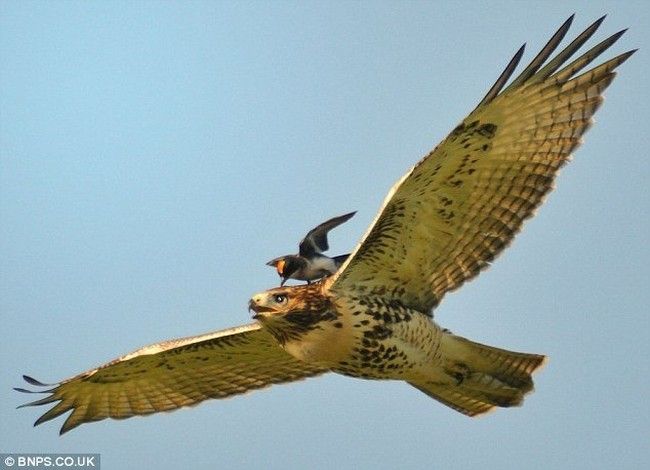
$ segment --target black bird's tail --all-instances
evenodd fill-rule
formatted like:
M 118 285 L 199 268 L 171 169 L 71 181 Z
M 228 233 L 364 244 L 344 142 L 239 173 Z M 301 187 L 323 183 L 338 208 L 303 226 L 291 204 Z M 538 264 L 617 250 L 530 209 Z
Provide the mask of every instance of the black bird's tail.
M 333 259 L 335 263 L 337 268 L 339 268 L 346 260 L 350 255 L 350 253 L 346 254 L 333 257 L 332 259 Z

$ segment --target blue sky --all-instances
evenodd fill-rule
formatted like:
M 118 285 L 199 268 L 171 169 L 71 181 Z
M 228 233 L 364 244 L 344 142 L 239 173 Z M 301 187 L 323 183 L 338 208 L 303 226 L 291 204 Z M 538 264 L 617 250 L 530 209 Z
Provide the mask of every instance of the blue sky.
M 4 2 L 0 3 L 0 299 L 3 339 L 0 343 L 0 452 L 100 452 L 104 469 L 239 468 L 645 468 L 648 463 L 650 356 L 648 249 L 648 161 L 650 8 L 646 2 L 281 2 Z M 248 322 L 247 302 L 250 294 L 278 284 L 277 276 L 264 262 L 292 250 L 308 229 L 329 217 L 357 209 L 357 216 L 331 234 L 332 253 L 350 251 L 374 216 L 390 186 L 475 106 L 519 46 L 528 42 L 527 61 L 573 11 L 577 13 L 571 37 L 604 13 L 609 14 L 596 39 L 631 28 L 606 57 L 640 46 L 641 50 L 621 68 L 585 144 L 558 178 L 558 187 L 511 247 L 486 273 L 447 298 L 435 313 L 438 323 L 474 340 L 510 349 L 549 354 L 549 364 L 536 378 L 536 391 L 521 409 L 500 410 L 479 420 L 466 419 L 402 383 L 361 381 L 332 375 L 166 414 L 89 424 L 59 438 L 60 420 L 31 428 L 41 409 L 14 409 L 28 397 L 12 391 L 25 372 L 47 382 L 60 380 L 154 341 L 215 330 Z

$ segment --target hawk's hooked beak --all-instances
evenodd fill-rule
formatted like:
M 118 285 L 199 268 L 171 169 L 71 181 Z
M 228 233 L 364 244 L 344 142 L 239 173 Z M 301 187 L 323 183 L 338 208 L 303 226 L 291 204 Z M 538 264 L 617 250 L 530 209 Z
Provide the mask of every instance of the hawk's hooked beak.
M 252 317 L 253 319 L 257 319 L 259 318 L 259 314 L 257 313 L 256 308 L 257 307 L 256 302 L 252 299 L 250 299 L 248 305 L 248 309 L 249 313 L 253 313 Z
M 274 311 L 271 308 L 260 305 L 255 298 L 251 298 L 248 304 L 248 308 L 249 312 L 254 312 L 251 318 L 258 320 L 263 317 L 265 317 L 264 313 Z
M 252 299 L 250 299 L 248 305 L 248 307 L 249 313 L 253 313 L 252 318 L 255 319 L 259 319 L 260 316 L 256 310 L 257 306 L 256 302 Z

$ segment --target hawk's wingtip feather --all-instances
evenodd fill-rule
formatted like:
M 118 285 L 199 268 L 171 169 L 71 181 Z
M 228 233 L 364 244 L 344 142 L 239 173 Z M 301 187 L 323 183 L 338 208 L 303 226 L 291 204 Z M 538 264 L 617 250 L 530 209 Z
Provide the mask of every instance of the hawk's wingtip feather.
M 25 381 L 32 385 L 41 387 L 45 387 L 55 385 L 57 384 L 48 384 L 41 382 L 38 380 L 33 378 L 33 377 L 23 374 L 22 376 Z

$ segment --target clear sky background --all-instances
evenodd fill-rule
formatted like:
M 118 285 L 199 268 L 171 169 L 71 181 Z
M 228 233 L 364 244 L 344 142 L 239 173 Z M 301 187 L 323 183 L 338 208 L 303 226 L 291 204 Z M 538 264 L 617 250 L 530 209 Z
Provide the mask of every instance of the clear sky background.
M 100 452 L 104 469 L 245 468 L 469 468 L 534 469 L 649 468 L 650 404 L 649 262 L 649 97 L 650 3 L 644 2 L 217 2 L 34 2 L 0 1 L 0 300 L 2 331 L 0 346 L 0 452 Z M 332 375 L 165 414 L 89 424 L 59 438 L 61 418 L 33 429 L 31 424 L 45 409 L 14 409 L 30 397 L 13 391 L 24 372 L 49 383 L 60 380 L 149 343 L 248 323 L 248 296 L 279 282 L 266 260 L 292 251 L 308 229 L 330 217 L 357 209 L 354 219 L 331 233 L 332 254 L 350 251 L 375 215 L 388 189 L 407 169 L 436 144 L 475 106 L 520 45 L 527 41 L 526 63 L 572 12 L 577 12 L 571 38 L 604 13 L 610 14 L 591 44 L 625 27 L 631 28 L 606 57 L 640 46 L 641 50 L 621 67 L 585 143 L 559 177 L 557 189 L 507 252 L 475 281 L 445 299 L 435 313 L 438 323 L 472 339 L 510 349 L 549 354 L 550 360 L 524 406 L 472 420 L 450 410 L 403 383 L 363 381 Z

